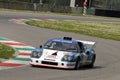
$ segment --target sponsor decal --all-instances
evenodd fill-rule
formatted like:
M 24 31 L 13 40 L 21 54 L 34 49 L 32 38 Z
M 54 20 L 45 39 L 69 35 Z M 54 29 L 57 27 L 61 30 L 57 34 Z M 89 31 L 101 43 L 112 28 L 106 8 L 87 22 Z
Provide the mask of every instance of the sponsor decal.
M 44 58 L 48 59 L 52 59 L 54 60 L 58 59 L 58 57 L 53 55 L 48 55 Z
M 46 61 L 46 59 L 49 60 L 58 60 L 59 59 L 59 55 L 58 57 L 57 52 L 52 53 L 51 56 L 49 53 L 48 55 L 48 51 L 44 57 Z

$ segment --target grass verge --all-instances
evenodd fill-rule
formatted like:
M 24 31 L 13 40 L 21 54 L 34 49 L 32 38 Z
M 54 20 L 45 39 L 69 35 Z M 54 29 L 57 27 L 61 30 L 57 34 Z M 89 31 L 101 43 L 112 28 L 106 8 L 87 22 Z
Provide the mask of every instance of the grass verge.
M 12 48 L 11 47 L 4 44 L 0 43 L 0 62 L 2 62 L 2 60 L 7 59 L 14 57 L 16 51 Z
M 34 20 L 26 22 L 26 24 L 39 27 L 44 28 L 46 28 L 56 30 L 68 32 L 71 32 L 81 34 L 92 36 L 97 37 L 108 39 L 120 41 L 120 23 L 106 22 L 96 22 L 80 21 L 74 21 L 76 20 L 72 21 L 73 20 L 69 21 L 71 20 L 67 21 L 63 20 L 49 21 L 35 21 Z

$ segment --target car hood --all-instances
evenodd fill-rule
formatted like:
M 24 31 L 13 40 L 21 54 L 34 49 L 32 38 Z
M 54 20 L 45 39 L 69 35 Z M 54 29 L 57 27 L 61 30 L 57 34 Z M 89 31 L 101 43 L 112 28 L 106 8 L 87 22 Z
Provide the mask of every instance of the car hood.
M 65 55 L 69 53 L 69 52 L 62 51 L 52 50 L 47 49 L 43 49 L 43 54 L 41 58 L 44 60 L 59 61 L 61 61 L 61 60 L 64 56 Z

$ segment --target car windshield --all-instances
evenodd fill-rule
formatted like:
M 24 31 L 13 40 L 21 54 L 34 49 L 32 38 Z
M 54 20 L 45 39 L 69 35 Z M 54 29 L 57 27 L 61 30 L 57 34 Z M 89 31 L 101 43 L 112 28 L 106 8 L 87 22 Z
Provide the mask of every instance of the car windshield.
M 60 50 L 61 51 L 73 52 L 77 52 L 78 50 L 77 51 L 77 46 L 74 44 L 66 42 L 62 42 L 52 41 L 48 41 L 44 46 L 45 49 Z

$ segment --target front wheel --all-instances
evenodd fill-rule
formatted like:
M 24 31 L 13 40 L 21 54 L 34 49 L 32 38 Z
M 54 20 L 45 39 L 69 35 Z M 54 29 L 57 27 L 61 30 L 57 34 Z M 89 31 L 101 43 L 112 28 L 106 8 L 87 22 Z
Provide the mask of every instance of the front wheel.
M 75 68 L 73 69 L 78 70 L 80 67 L 80 59 L 77 59 L 75 66 Z

